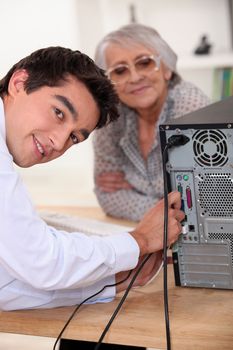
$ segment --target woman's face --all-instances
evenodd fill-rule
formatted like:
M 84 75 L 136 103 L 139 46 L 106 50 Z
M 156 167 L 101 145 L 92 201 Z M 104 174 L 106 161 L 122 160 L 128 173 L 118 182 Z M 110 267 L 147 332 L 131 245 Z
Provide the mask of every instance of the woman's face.
M 115 44 L 111 44 L 106 49 L 105 54 L 107 66 L 107 70 L 113 70 L 113 75 L 115 71 L 119 75 L 126 75 L 126 78 L 115 82 L 115 88 L 121 101 L 128 106 L 137 110 L 137 111 L 154 109 L 154 107 L 162 105 L 167 95 L 167 83 L 171 76 L 171 71 L 165 67 L 162 61 L 155 69 L 152 65 L 152 69 L 143 69 L 143 60 L 141 66 L 136 64 L 135 63 L 142 58 L 153 57 L 151 56 L 157 57 L 160 55 L 155 55 L 151 50 L 139 44 L 132 46 L 122 46 Z M 126 69 L 127 70 L 126 74 L 122 71 Z M 111 79 L 112 74 L 110 74 Z

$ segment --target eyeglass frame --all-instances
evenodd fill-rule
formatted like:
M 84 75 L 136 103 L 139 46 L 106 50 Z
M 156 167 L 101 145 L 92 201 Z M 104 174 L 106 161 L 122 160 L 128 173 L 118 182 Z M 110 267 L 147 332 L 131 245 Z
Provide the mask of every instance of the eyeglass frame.
M 112 81 L 110 77 L 111 72 L 117 68 L 120 67 L 126 67 L 131 73 L 130 69 L 130 66 L 133 66 L 137 72 L 136 66 L 136 62 L 143 58 L 148 58 L 152 59 L 155 63 L 156 65 L 154 69 L 151 69 L 157 71 L 160 69 L 161 60 L 161 56 L 153 55 L 153 54 L 151 55 L 144 55 L 136 59 L 132 64 L 124 63 L 111 67 L 105 71 L 106 76 L 111 80 L 112 84 L 116 85 L 120 85 L 125 83 L 129 81 L 127 80 L 122 83 Z

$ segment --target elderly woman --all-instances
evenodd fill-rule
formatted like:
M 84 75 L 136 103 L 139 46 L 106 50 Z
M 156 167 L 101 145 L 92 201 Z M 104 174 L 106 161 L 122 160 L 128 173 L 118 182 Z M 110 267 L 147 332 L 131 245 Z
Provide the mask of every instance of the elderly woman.
M 120 100 L 119 110 L 120 118 L 115 122 L 103 129 L 96 131 L 94 137 L 95 175 L 95 192 L 100 205 L 107 214 L 117 217 L 138 221 L 148 209 L 152 207 L 157 201 L 163 197 L 163 186 L 162 163 L 158 129 L 159 124 L 163 123 L 205 106 L 210 102 L 201 90 L 192 84 L 183 80 L 176 71 L 177 56 L 155 29 L 139 24 L 130 24 L 110 33 L 102 39 L 96 50 L 96 63 L 105 70 L 107 75 L 114 85 Z

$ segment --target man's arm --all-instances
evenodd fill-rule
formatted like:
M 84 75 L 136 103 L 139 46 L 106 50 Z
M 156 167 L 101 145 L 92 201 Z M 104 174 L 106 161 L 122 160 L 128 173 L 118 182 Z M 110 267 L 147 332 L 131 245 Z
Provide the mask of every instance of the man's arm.
M 1 265 L 13 279 L 19 280 L 30 285 L 34 288 L 45 290 L 55 290 L 69 288 L 77 288 L 89 286 L 106 277 L 115 274 L 120 271 L 130 269 L 135 267 L 138 261 L 139 249 L 134 239 L 127 233 L 120 235 L 100 238 L 87 236 L 81 233 L 77 233 L 68 234 L 48 226 L 38 215 L 35 211 L 19 176 L 12 165 L 12 161 L 9 155 L 0 152 L 0 161 L 2 165 L 0 172 L 0 220 L 1 224 L 0 233 L 0 247 Z
M 105 285 L 111 285 L 115 283 L 115 276 L 110 276 L 99 281 L 90 286 L 76 289 L 72 289 L 49 291 L 42 290 L 34 288 L 29 284 L 15 279 L 0 288 L 0 309 L 5 311 L 25 309 L 52 308 L 56 307 L 78 305 L 86 299 L 102 289 Z M 104 303 L 112 301 L 115 296 L 115 287 L 109 287 L 104 289 L 101 293 L 90 299 L 87 303 Z
M 140 248 L 140 256 L 138 265 L 133 272 L 136 272 L 142 261 L 148 255 L 148 251 L 151 253 L 155 251 L 150 257 L 144 266 L 134 283 L 134 286 L 142 286 L 149 282 L 155 275 L 159 269 L 162 263 L 163 251 L 163 235 L 164 227 L 163 229 L 164 217 L 164 200 L 160 200 L 156 206 L 146 213 L 142 220 L 137 226 L 133 232 L 131 233 L 138 243 Z M 168 204 L 169 208 L 168 213 L 168 246 L 169 246 L 176 241 L 181 231 L 181 222 L 184 218 L 185 214 L 180 209 L 180 194 L 177 192 L 171 192 L 168 197 Z M 123 282 L 125 283 L 120 284 L 116 287 L 118 292 L 125 290 L 128 286 L 131 278 L 129 278 Z M 127 272 L 121 272 L 116 275 L 116 280 L 117 282 L 127 277 Z M 150 246 L 154 239 L 155 246 Z M 149 237 L 151 232 L 154 237 Z M 155 226 L 151 225 L 152 221 L 153 221 Z M 143 231 L 145 235 L 141 235 Z M 153 217 L 155 220 L 151 220 Z M 147 241 L 148 237 L 150 241 Z

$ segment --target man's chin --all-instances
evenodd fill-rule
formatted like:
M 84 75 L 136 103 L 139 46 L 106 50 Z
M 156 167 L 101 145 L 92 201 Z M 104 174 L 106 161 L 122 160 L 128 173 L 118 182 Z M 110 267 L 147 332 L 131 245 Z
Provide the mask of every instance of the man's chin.
M 59 156 L 49 159 L 49 158 L 44 156 L 40 159 L 37 160 L 37 162 L 34 158 L 32 161 L 24 159 L 13 158 L 14 163 L 18 166 L 22 168 L 27 168 L 32 167 L 32 166 L 41 164 L 49 162 L 59 157 L 60 155 Z
M 15 164 L 19 167 L 24 168 L 28 168 L 41 163 L 42 162 L 37 161 L 39 162 L 32 161 L 20 160 L 14 158 L 13 160 Z
M 19 167 L 23 168 L 27 168 L 32 166 L 36 164 L 29 164 L 22 162 L 14 160 L 14 163 Z

